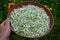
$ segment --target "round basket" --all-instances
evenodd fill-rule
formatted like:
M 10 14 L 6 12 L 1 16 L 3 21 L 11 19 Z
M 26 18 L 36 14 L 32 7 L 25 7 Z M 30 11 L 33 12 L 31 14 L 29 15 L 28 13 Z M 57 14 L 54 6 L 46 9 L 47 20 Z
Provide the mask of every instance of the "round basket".
M 34 5 L 44 9 L 49 17 L 50 19 L 50 30 L 49 28 L 48 33 L 47 31 L 45 35 L 49 33 L 52 29 L 54 24 L 54 21 L 52 13 L 43 5 L 35 2 L 23 2 L 21 3 L 16 4 L 13 8 L 11 8 L 11 9 L 8 13 L 7 18 L 11 17 L 10 16 L 10 12 L 14 10 L 13 9 L 14 9 L 24 6 L 22 5 L 26 6 L 24 5 L 30 5 L 28 4 L 33 5 Z M 36 38 L 43 37 L 44 35 L 43 36 L 33 37 Z M 15 33 L 13 30 L 13 29 L 11 30 Z M 28 37 L 26 38 L 30 38 L 32 37 Z M 23 37 L 25 37 L 24 35 Z M 17 34 L 17 33 L 16 32 L 16 34 Z

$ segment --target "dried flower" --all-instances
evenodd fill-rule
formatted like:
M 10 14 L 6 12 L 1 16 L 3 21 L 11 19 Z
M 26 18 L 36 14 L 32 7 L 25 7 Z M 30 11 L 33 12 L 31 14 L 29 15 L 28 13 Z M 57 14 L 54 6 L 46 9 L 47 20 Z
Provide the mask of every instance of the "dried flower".
M 52 11 L 52 8 L 49 9 Z
M 12 5 L 15 5 L 15 3 L 11 2 L 13 3 L 9 3 L 8 6 L 8 10 L 10 10 Z

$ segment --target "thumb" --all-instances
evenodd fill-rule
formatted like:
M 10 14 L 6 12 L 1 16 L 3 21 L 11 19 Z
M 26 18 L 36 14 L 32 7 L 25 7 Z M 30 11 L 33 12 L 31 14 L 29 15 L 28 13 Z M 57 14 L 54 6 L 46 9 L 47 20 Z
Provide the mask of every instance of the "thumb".
M 7 26 L 10 26 L 10 18 L 7 18 L 6 23 Z
M 4 25 L 9 24 L 10 20 L 10 18 L 7 18 L 4 22 L 0 24 L 2 26 L 6 26 Z

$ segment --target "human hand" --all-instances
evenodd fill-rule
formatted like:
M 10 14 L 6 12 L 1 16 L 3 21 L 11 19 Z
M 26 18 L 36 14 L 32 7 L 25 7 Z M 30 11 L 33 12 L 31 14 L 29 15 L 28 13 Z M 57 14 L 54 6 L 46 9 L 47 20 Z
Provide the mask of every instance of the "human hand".
M 10 19 L 8 17 L 4 22 L 0 24 L 0 40 L 8 40 L 9 35 L 10 37 L 10 31 L 11 33 L 10 29 L 11 30 L 10 26 L 9 22 L 10 24 Z

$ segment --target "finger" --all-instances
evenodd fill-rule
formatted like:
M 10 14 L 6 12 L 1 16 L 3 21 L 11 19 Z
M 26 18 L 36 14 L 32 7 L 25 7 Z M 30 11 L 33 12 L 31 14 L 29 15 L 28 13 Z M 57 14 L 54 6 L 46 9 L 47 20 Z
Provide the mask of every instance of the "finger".
M 4 26 L 6 22 L 6 20 L 2 22 L 1 25 L 2 26 Z
M 1 27 L 1 23 L 0 25 Z
M 10 22 L 10 18 L 7 18 L 6 23 L 9 23 Z
M 6 23 L 7 26 L 10 26 L 10 18 L 7 18 Z
M 1 25 L 1 26 L 5 26 L 6 22 L 8 21 L 9 23 L 10 18 L 8 18 L 4 21 L 3 22 Z
M 8 18 L 5 24 L 5 27 L 11 30 L 10 23 L 10 18 Z

